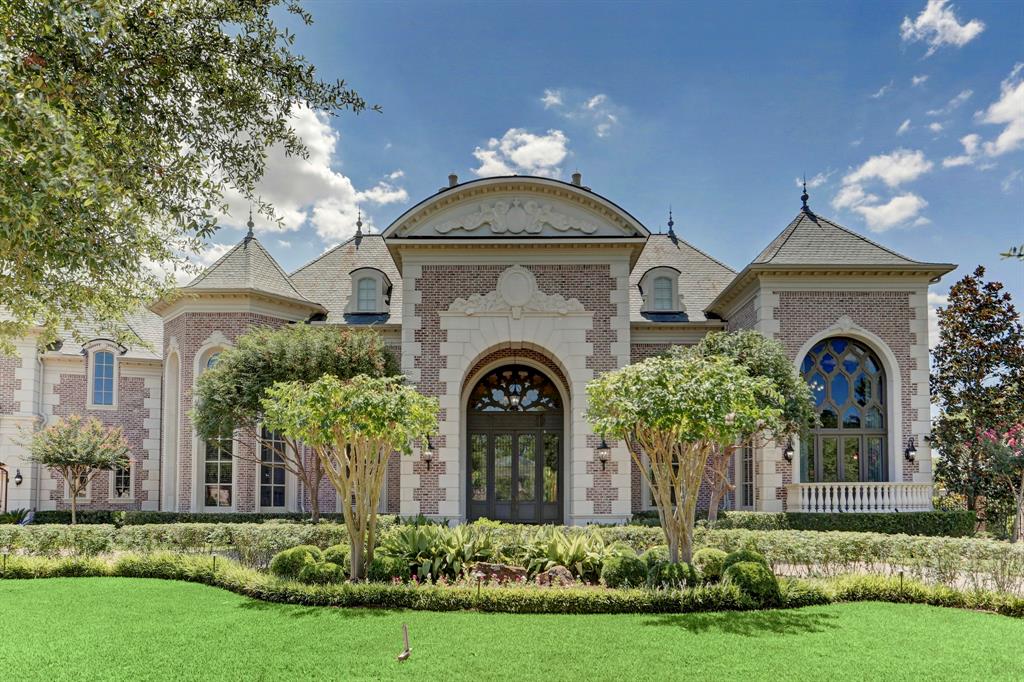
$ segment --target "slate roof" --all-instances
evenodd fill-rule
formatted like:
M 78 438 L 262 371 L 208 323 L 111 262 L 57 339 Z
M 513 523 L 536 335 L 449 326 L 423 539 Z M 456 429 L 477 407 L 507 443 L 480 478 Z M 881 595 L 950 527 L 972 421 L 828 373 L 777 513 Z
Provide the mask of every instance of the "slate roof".
M 632 322 L 703 322 L 707 320 L 703 311 L 737 274 L 729 267 L 681 239 L 664 234 L 651 234 L 630 275 L 630 305 Z M 680 300 L 685 316 L 667 316 L 663 314 L 641 314 L 642 300 L 638 285 L 644 274 L 654 267 L 671 266 L 680 272 L 678 279 Z
M 401 275 L 381 234 L 365 234 L 360 237 L 353 237 L 323 254 L 291 274 L 291 282 L 303 296 L 322 305 L 328 310 L 327 323 L 368 324 L 400 324 L 402 309 L 402 282 Z M 385 273 L 393 286 L 389 305 L 390 315 L 344 315 L 351 294 L 352 280 L 350 274 L 353 270 L 366 267 L 375 268 Z
M 919 263 L 874 242 L 848 229 L 810 211 L 801 211 L 794 219 L 750 264 L 797 265 L 914 265 Z
M 130 345 L 122 357 L 136 359 L 162 359 L 163 322 L 161 317 L 146 308 L 141 308 L 126 316 L 125 325 L 145 343 Z M 76 330 L 86 342 L 101 338 L 113 338 L 114 335 L 109 325 L 98 322 L 90 322 L 79 325 Z M 81 355 L 82 345 L 77 343 L 72 333 L 68 331 L 60 335 L 63 343 L 57 352 L 61 355 Z
M 309 303 L 313 302 L 301 294 L 292 284 L 287 275 L 275 260 L 255 237 L 250 236 L 245 238 L 186 286 L 185 289 L 204 290 L 213 290 L 220 289 L 231 290 L 248 289 Z

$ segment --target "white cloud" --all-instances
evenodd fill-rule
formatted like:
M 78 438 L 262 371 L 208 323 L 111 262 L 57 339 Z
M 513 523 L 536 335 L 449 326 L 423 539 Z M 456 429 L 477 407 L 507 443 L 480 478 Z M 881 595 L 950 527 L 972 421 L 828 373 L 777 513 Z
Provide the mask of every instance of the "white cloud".
M 806 180 L 806 184 L 809 189 L 813 189 L 824 185 L 836 171 L 829 169 L 829 170 L 817 173 L 817 174 Z M 798 188 L 803 187 L 804 182 L 804 178 L 795 178 L 795 183 Z
M 974 134 L 969 134 L 959 139 L 964 149 L 964 154 L 957 156 L 944 158 L 942 163 L 945 168 L 971 165 L 977 160 L 980 141 L 980 135 Z
M 1001 188 L 1004 193 L 1010 194 L 1019 189 L 1024 185 L 1024 174 L 1021 169 L 1014 169 L 1001 183 Z
M 604 104 L 608 100 L 607 95 L 603 94 L 597 94 L 586 101 L 584 105 L 586 109 L 592 110 L 596 109 Z
M 277 239 L 277 244 L 282 248 L 289 248 L 293 245 L 290 241 L 279 239 L 278 241 Z
M 897 135 L 902 135 L 910 130 L 911 125 L 911 119 L 905 119 L 899 127 L 897 131 Z
M 934 133 L 940 133 L 943 129 L 943 124 L 938 122 L 933 122 L 928 125 L 929 130 Z
M 388 180 L 394 181 L 403 178 L 405 174 L 403 170 L 399 169 L 399 170 L 394 171 L 387 176 Z
M 965 89 L 952 98 L 946 105 L 938 109 L 927 110 L 927 114 L 931 116 L 938 116 L 947 115 L 970 99 L 974 92 L 969 89 Z
M 482 177 L 497 175 L 524 174 L 557 177 L 561 171 L 559 165 L 568 155 L 568 138 L 562 131 L 553 129 L 542 135 L 533 134 L 522 128 L 511 128 L 500 139 L 492 138 L 488 141 L 486 148 L 477 147 L 472 154 L 480 163 L 479 167 L 473 170 L 475 174 Z
M 208 243 L 203 250 L 193 255 L 192 259 L 204 268 L 211 266 L 228 252 L 235 244 L 215 243 Z
M 913 76 L 911 79 L 911 83 L 913 87 L 916 87 L 924 84 L 928 79 L 930 75 L 923 74 L 921 75 Z
M 892 198 L 887 203 L 874 205 L 862 204 L 854 206 L 852 210 L 860 214 L 865 220 L 870 230 L 874 232 L 883 232 L 896 226 L 907 222 L 914 217 L 929 204 L 922 198 L 912 193 L 906 193 Z M 919 225 L 927 223 L 914 222 Z
M 929 348 L 934 348 L 938 341 L 939 337 L 939 328 L 937 311 L 939 307 L 944 307 L 949 304 L 949 299 L 948 295 L 929 292 L 927 296 L 928 312 Z
M 850 141 L 850 146 L 853 147 L 859 147 L 863 142 L 864 138 L 861 138 Z
M 947 7 L 948 0 L 928 0 L 926 6 L 914 20 L 905 16 L 900 27 L 901 38 L 906 42 L 926 41 L 929 46 L 926 56 L 934 54 L 936 50 L 945 45 L 962 47 L 982 33 L 986 26 L 980 19 L 972 19 L 962 24 L 951 7 Z
M 541 101 L 546 109 L 554 107 L 562 106 L 563 102 L 561 91 L 556 89 L 545 89 Z
M 930 171 L 933 166 L 932 162 L 927 160 L 922 151 L 912 151 L 904 149 L 898 149 L 891 153 L 871 157 L 856 170 L 844 177 L 843 184 L 859 183 L 876 178 L 881 180 L 890 187 L 894 188 L 904 183 L 915 180 L 921 175 Z
M 878 201 L 878 197 L 873 194 L 866 193 L 863 187 L 859 184 L 843 185 L 832 201 L 832 206 L 837 210 L 854 207 L 864 204 L 870 204 Z
M 882 86 L 879 90 L 874 93 L 870 95 L 871 98 L 878 99 L 886 95 L 890 91 L 894 88 L 894 83 L 895 82 L 891 81 L 887 84 Z
M 1024 147 L 1024 63 L 1017 63 L 1009 75 L 1001 84 L 1001 97 L 978 116 L 979 120 L 984 123 L 1006 125 L 995 140 L 984 144 L 985 153 L 990 156 L 998 156 Z
M 338 147 L 340 136 L 331 126 L 328 118 L 302 106 L 293 111 L 290 123 L 310 151 L 307 160 L 297 156 L 287 156 L 281 147 L 269 149 L 265 175 L 257 186 L 257 195 L 272 205 L 282 220 L 281 227 L 259 216 L 255 218 L 257 232 L 291 232 L 308 225 L 313 227 L 323 241 L 341 241 L 353 235 L 360 205 L 365 203 L 380 204 L 407 201 L 406 191 L 393 184 L 400 176 L 383 181 L 364 191 L 357 190 L 350 178 L 334 169 L 339 161 Z M 229 206 L 229 215 L 224 218 L 226 224 L 243 229 L 249 210 L 248 202 L 237 193 L 229 193 L 226 198 Z M 364 230 L 372 229 L 372 221 L 365 217 Z

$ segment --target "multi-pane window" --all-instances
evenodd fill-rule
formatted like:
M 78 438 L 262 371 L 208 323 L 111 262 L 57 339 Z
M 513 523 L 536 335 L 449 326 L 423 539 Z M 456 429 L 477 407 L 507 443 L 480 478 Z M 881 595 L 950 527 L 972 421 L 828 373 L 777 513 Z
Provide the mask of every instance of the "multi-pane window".
M 114 399 L 114 356 L 112 352 L 106 351 L 99 351 L 93 354 L 93 405 L 113 405 Z
M 260 507 L 265 508 L 285 507 L 285 490 L 286 472 L 283 456 L 286 446 L 284 440 L 276 433 L 263 429 L 262 435 L 260 473 Z
M 207 360 L 206 364 L 206 368 L 209 369 L 213 368 L 215 366 L 219 359 L 220 352 L 216 352 L 211 354 Z
M 806 482 L 859 481 L 883 481 L 887 479 L 886 452 L 887 430 L 886 375 L 879 358 L 863 344 L 851 338 L 835 337 L 816 344 L 803 360 L 801 369 L 804 379 L 809 383 L 821 426 L 814 430 L 808 443 L 801 443 L 801 480 Z
M 657 277 L 654 281 L 654 309 L 660 311 L 669 311 L 673 309 L 673 283 L 671 278 L 667 277 Z
M 358 280 L 357 287 L 357 312 L 377 312 L 377 281 L 373 278 L 369 277 L 365 277 Z
M 226 508 L 232 506 L 233 478 L 232 441 L 230 435 L 224 437 L 207 439 L 205 443 L 204 470 L 204 503 L 206 507 Z
M 114 470 L 113 477 L 113 497 L 117 499 L 131 498 L 131 473 L 130 466 L 119 466 Z
M 754 463 L 753 448 L 748 444 L 743 447 L 741 451 L 741 475 L 740 506 L 744 508 L 754 508 Z

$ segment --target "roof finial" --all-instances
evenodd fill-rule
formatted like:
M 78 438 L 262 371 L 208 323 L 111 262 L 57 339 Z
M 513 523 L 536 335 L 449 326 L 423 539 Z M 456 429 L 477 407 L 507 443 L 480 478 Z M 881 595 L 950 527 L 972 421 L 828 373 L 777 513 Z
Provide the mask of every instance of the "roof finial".
M 357 229 L 355 236 L 358 237 L 362 237 L 361 228 L 363 224 L 361 218 L 361 209 L 359 209 L 358 214 L 356 225 Z
M 674 226 L 673 214 L 671 204 L 669 207 L 669 215 L 667 224 L 668 230 L 668 236 L 674 240 L 675 239 Z
M 252 213 L 252 208 L 250 204 L 249 211 L 249 217 L 247 223 L 248 230 L 245 239 L 246 241 L 250 240 L 254 238 L 254 225 Z
M 803 182 L 803 192 L 801 196 L 802 204 L 802 211 L 806 213 L 810 213 L 808 202 L 809 196 L 807 190 L 806 176 L 804 173 Z

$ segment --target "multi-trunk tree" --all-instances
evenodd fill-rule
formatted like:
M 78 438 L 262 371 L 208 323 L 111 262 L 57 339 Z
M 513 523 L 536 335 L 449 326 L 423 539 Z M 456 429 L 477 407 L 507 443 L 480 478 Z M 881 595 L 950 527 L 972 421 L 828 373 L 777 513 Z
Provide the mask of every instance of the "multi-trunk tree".
M 692 558 L 694 521 L 699 490 L 710 454 L 722 443 L 732 443 L 747 435 L 764 430 L 777 430 L 782 410 L 772 405 L 781 404 L 781 397 L 770 379 L 751 375 L 731 358 L 705 355 L 683 349 L 667 357 L 655 357 L 604 374 L 587 385 L 588 406 L 587 417 L 597 433 L 606 437 L 625 441 L 635 462 L 650 486 L 669 548 L 669 560 L 689 562 Z
M 309 445 L 320 460 L 328 479 L 338 492 L 351 549 L 350 578 L 361 581 L 373 559 L 376 536 L 378 506 L 387 471 L 387 461 L 396 453 L 410 454 L 414 440 L 425 442 L 437 427 L 438 401 L 420 394 L 400 377 L 371 378 L 360 374 L 345 382 L 331 374 L 312 382 L 281 382 L 269 389 L 263 403 L 265 425 L 276 432 Z
M 30 456 L 33 461 L 59 473 L 67 485 L 71 511 L 71 523 L 75 524 L 77 520 L 77 501 L 85 492 L 90 482 L 100 473 L 131 466 L 130 450 L 120 427 L 108 427 L 96 419 L 85 419 L 75 414 L 64 419 L 59 420 L 35 433 L 29 444 Z
M 373 377 L 393 376 L 399 373 L 398 361 L 373 330 L 353 330 L 335 326 L 290 325 L 277 330 L 259 328 L 238 337 L 235 346 L 221 352 L 215 365 L 200 375 L 195 391 L 195 407 L 192 413 L 193 424 L 200 437 L 214 439 L 231 433 L 239 445 L 236 457 L 262 464 L 265 451 L 276 457 L 279 464 L 298 478 L 309 496 L 312 521 L 320 518 L 319 489 L 325 474 L 320 457 L 306 455 L 301 441 L 286 433 L 276 433 L 264 427 L 262 402 L 268 389 L 276 383 L 293 381 L 309 384 L 327 374 L 345 380 L 361 374 Z

